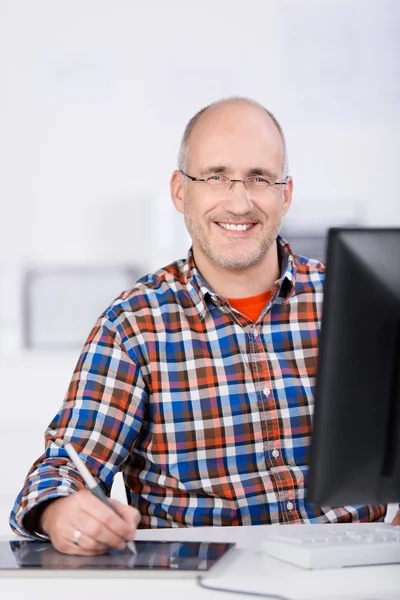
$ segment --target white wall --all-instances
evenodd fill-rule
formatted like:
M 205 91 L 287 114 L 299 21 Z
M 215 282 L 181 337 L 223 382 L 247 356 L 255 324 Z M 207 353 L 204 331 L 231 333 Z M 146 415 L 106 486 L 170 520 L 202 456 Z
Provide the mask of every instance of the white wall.
M 33 458 L 41 451 L 43 429 L 61 403 L 78 353 L 47 354 L 23 351 L 21 340 L 21 280 L 26 266 L 133 263 L 144 273 L 186 253 L 188 239 L 179 216 L 174 213 L 168 194 L 169 175 L 175 166 L 178 144 L 186 121 L 203 105 L 221 97 L 240 94 L 255 98 L 274 112 L 286 131 L 292 175 L 295 180 L 295 203 L 287 219 L 290 226 L 309 231 L 344 222 L 359 222 L 366 225 L 400 225 L 400 206 L 396 176 L 400 144 L 398 4 L 395 0 L 204 0 L 194 3 L 177 0 L 162 1 L 104 0 L 0 0 L 0 191 L 1 213 L 0 260 L 0 454 L 11 458 L 3 471 L 0 484 L 14 497 Z

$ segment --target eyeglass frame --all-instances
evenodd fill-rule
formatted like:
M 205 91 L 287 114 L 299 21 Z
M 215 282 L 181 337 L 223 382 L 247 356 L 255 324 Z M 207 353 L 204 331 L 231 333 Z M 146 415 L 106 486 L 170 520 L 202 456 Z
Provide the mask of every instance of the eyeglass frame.
M 179 169 L 180 173 L 194 182 L 201 182 L 208 183 L 208 179 L 211 179 L 214 175 L 209 176 L 211 177 L 205 178 L 198 178 L 191 176 L 183 171 L 184 170 Z M 247 191 L 247 189 L 245 184 L 250 182 L 250 178 L 244 179 L 231 179 L 226 177 L 222 175 L 229 183 L 229 190 L 233 189 L 231 185 L 237 182 L 242 182 Z M 273 185 L 287 185 L 289 180 L 289 175 L 287 175 L 284 181 L 276 181 L 272 183 L 268 183 L 268 185 L 264 188 L 258 188 L 266 190 L 272 188 Z M 255 175 L 252 177 L 260 177 L 268 181 L 268 180 L 263 177 L 259 175 Z M 217 175 L 221 175 L 217 172 L 216 175 Z

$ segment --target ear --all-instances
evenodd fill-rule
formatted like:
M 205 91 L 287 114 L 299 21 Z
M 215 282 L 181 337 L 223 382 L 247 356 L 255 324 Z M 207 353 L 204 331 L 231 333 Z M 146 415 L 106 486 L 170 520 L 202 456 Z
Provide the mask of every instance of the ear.
M 183 214 L 184 212 L 184 189 L 183 184 L 182 177 L 181 173 L 177 170 L 175 170 L 172 175 L 170 182 L 170 189 L 171 197 L 177 211 Z
M 286 185 L 284 186 L 282 208 L 282 216 L 286 215 L 291 205 L 292 200 L 293 186 L 293 178 L 289 177 Z

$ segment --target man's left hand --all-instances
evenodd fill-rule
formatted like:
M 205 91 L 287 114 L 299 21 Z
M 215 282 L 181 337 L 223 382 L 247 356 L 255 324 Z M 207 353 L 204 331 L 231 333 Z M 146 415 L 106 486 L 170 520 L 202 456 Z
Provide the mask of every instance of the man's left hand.
M 396 526 L 400 526 L 400 509 L 399 509 L 396 514 L 392 521 L 392 525 Z

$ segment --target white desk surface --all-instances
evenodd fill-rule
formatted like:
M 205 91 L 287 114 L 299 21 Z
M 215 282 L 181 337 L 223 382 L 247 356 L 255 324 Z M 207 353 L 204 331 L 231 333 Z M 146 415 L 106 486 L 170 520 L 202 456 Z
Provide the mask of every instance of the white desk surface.
M 240 527 L 171 529 L 167 530 L 142 530 L 137 533 L 137 540 L 208 541 L 235 542 L 238 548 L 232 556 L 208 575 L 208 585 L 266 594 L 277 594 L 289 600 L 400 600 L 400 565 L 387 565 L 316 571 L 310 571 L 298 568 L 264 555 L 259 549 L 261 541 L 278 526 L 244 526 Z M 60 600 L 83 599 L 91 597 L 95 600 L 178 600 L 182 598 L 193 600 L 213 599 L 230 600 L 255 596 L 239 595 L 232 591 L 227 593 L 201 588 L 195 579 L 147 578 L 88 578 L 70 577 L 60 578 L 18 577 L 0 578 L 0 600 L 37 600 L 50 597 Z M 11 536 L 0 536 L 2 540 L 19 539 Z M 330 525 L 312 525 L 314 529 Z M 375 527 L 381 524 L 370 524 L 366 527 Z M 311 527 L 298 525 L 295 527 Z

